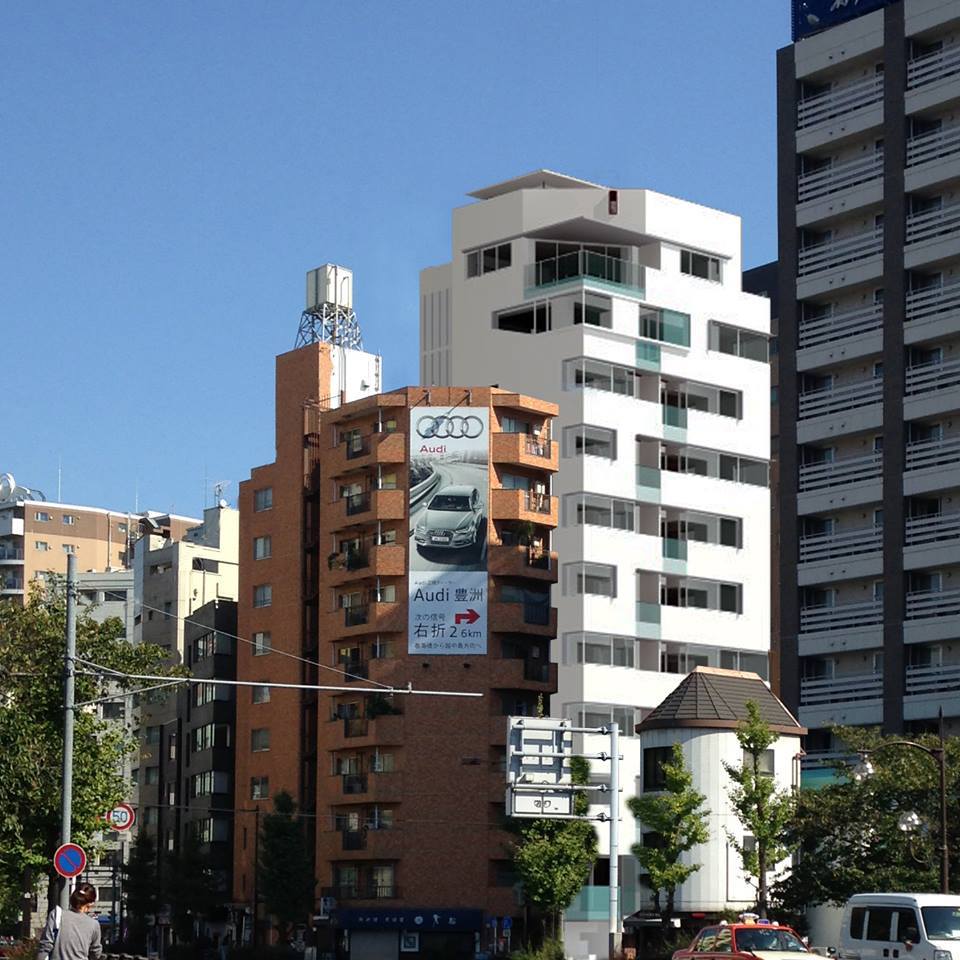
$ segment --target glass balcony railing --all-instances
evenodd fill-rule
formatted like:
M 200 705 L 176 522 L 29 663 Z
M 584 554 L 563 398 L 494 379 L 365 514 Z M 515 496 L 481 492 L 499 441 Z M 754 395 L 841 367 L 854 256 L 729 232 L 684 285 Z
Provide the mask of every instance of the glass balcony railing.
M 664 404 L 662 407 L 662 421 L 664 425 L 677 428 L 686 429 L 688 425 L 687 409 Z
M 642 291 L 644 277 L 642 265 L 588 250 L 582 249 L 526 265 L 526 286 L 538 288 L 555 286 L 580 279 L 593 279 Z
M 662 555 L 664 559 L 683 561 L 688 560 L 688 548 L 687 541 L 683 540 L 668 538 L 662 538 L 661 542 L 662 546 Z
M 0 561 L 7 560 L 23 560 L 23 550 L 18 548 L 8 547 L 0 547 Z

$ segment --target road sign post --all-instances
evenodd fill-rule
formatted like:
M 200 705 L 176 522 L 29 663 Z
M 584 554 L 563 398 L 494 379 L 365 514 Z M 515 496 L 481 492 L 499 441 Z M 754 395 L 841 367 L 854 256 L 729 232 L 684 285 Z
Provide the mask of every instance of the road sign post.
M 76 604 L 77 591 L 76 567 L 76 556 L 72 554 L 67 557 L 66 635 L 64 673 L 64 713 L 62 767 L 61 828 L 59 854 L 66 848 L 75 847 L 83 857 L 84 867 L 87 860 L 81 848 L 71 845 L 74 729 L 75 713 Z M 64 882 L 60 891 L 59 904 L 65 912 L 69 907 L 69 883 Z M 82 871 L 82 867 L 74 873 L 67 875 L 58 870 L 65 879 Z M 56 867 L 57 857 L 55 853 L 54 862 Z

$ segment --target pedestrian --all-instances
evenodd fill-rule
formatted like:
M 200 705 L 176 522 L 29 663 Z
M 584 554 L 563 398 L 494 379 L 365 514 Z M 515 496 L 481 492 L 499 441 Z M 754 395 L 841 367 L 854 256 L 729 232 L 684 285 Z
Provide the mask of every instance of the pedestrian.
M 63 912 L 57 907 L 49 913 L 39 944 L 37 960 L 99 960 L 102 954 L 100 923 L 88 913 L 98 894 L 90 883 L 80 883 L 69 896 L 69 911 Z

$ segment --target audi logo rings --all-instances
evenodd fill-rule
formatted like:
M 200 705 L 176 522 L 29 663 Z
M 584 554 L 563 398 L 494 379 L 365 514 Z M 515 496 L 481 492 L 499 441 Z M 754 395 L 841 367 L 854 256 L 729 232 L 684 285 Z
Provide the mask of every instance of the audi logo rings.
M 419 436 L 425 439 L 452 439 L 461 438 L 474 439 L 480 437 L 483 431 L 483 423 L 479 417 L 472 415 L 463 416 L 459 415 L 445 416 L 423 416 L 418 419 L 416 426 L 416 430 Z

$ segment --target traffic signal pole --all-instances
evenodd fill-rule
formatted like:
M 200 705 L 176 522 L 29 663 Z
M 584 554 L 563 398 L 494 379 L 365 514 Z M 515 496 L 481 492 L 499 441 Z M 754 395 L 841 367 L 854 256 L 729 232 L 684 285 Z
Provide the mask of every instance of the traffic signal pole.
M 64 675 L 64 719 L 61 821 L 60 841 L 63 845 L 71 840 L 73 778 L 73 753 L 75 706 L 76 628 L 76 601 L 77 597 L 76 556 L 72 554 L 67 556 L 66 645 Z M 64 879 L 60 889 L 59 904 L 64 911 L 69 908 L 70 882 Z

